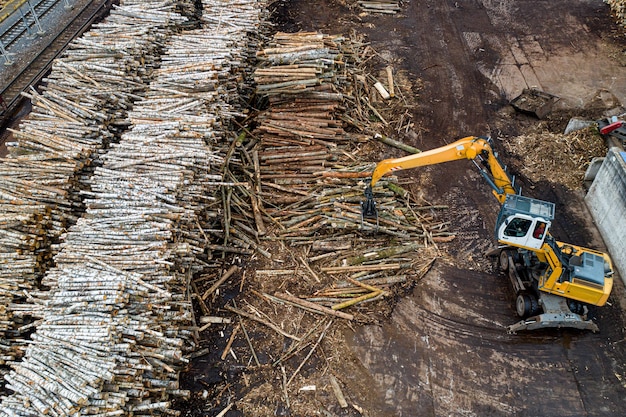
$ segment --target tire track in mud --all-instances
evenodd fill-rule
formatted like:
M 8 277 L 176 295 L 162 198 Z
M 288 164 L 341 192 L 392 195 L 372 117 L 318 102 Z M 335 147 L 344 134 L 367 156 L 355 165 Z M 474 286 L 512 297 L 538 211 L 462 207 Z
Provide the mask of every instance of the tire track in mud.
M 511 294 L 505 277 L 458 269 L 445 265 L 438 265 L 417 287 L 412 297 L 402 300 L 395 310 L 393 321 L 380 327 L 356 333 L 353 347 L 386 396 L 387 405 L 395 404 L 397 416 L 431 415 L 464 415 L 497 416 L 508 415 L 535 416 L 540 415 L 565 416 L 620 415 L 620 389 L 615 384 L 614 366 L 607 366 L 607 344 L 603 336 L 574 331 L 544 331 L 513 335 L 506 334 L 504 327 L 517 320 L 514 313 Z
M 407 60 L 408 70 L 424 81 L 425 89 L 436 91 L 435 95 L 419 109 L 424 113 L 424 126 L 432 135 L 449 141 L 472 134 L 478 135 L 488 130 L 486 124 L 487 116 L 484 111 L 482 91 L 486 80 L 475 67 L 458 27 L 454 23 L 450 8 L 441 6 L 438 0 L 411 2 L 408 6 L 407 14 L 420 20 L 411 22 L 417 30 L 407 31 L 403 43 L 412 47 L 411 54 L 413 59 Z M 376 34 L 369 34 L 374 38 Z

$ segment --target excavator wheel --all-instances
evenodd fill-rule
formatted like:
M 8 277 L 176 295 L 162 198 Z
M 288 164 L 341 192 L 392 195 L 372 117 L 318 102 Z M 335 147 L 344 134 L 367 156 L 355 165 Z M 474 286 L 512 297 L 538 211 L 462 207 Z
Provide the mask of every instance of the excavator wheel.
M 509 253 L 507 250 L 503 250 L 500 252 L 499 261 L 499 266 L 502 271 L 507 272 L 509 268 Z
M 573 313 L 581 315 L 584 314 L 584 305 L 580 302 L 574 300 L 568 299 L 567 304 L 569 308 L 572 312 Z
M 537 297 L 533 294 L 528 292 L 523 291 L 518 294 L 516 300 L 516 311 L 518 316 L 523 319 L 535 315 L 539 312 L 539 305 Z

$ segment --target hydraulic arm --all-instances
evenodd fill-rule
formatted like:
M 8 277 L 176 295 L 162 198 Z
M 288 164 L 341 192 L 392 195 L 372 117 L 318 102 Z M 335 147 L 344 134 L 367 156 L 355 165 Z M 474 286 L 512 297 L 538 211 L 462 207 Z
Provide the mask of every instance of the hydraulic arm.
M 375 208 L 375 204 L 371 202 L 373 196 L 371 189 L 384 175 L 392 171 L 409 169 L 424 166 L 465 159 L 473 161 L 491 188 L 494 194 L 500 203 L 504 203 L 507 194 L 517 194 L 513 182 L 493 151 L 489 138 L 469 136 L 445 146 L 424 152 L 400 158 L 388 159 L 379 162 L 374 170 L 370 184 L 366 192 L 366 201 L 363 208 L 368 211 L 364 216 L 370 217 L 376 214 L 371 208 Z M 477 161 L 482 162 L 482 168 Z

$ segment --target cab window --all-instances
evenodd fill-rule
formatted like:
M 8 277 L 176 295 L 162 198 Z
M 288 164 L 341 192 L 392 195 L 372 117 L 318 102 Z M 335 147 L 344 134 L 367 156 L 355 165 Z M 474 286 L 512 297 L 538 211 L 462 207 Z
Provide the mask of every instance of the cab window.
M 505 230 L 504 233 L 505 236 L 514 237 L 525 237 L 531 225 L 531 220 L 523 219 L 519 218 L 515 218 L 510 221 Z
M 533 232 L 533 237 L 536 239 L 542 239 L 545 233 L 546 225 L 546 223 L 539 221 L 538 221 Z

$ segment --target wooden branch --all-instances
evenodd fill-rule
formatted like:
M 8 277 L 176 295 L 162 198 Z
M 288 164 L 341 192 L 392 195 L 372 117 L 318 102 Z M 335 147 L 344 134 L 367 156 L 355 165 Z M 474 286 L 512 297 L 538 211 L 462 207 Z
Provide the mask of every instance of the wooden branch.
M 382 290 L 378 290 L 380 291 L 375 291 L 360 297 L 357 297 L 342 303 L 336 304 L 331 307 L 333 310 L 337 310 L 345 308 L 361 302 L 369 299 L 377 297 L 384 293 Z
M 388 137 L 377 133 L 374 135 L 374 139 L 386 144 L 397 148 L 405 151 L 411 154 L 421 153 L 421 150 Z
M 285 385 L 288 386 L 311 356 L 317 347 L 321 342 L 326 333 L 326 332 L 332 323 L 332 321 L 329 321 L 324 329 L 321 333 L 318 339 L 307 355 L 303 360 L 290 378 Z
M 249 346 L 253 357 L 257 366 L 261 366 L 257 356 L 254 348 L 248 334 L 244 325 L 241 317 L 239 317 L 240 321 L 241 328 L 243 332 L 247 342 Z
M 322 314 L 332 315 L 333 316 L 349 320 L 353 320 L 354 316 L 350 314 L 341 312 L 335 311 L 334 310 L 320 305 L 294 296 L 289 294 L 283 293 L 275 293 L 274 296 L 278 298 L 289 302 L 297 306 L 302 306 L 306 308 Z
M 200 299 L 205 300 L 221 285 L 236 272 L 240 269 L 237 265 L 233 265 L 222 277 L 207 290 L 205 292 Z
M 268 321 L 262 319 L 251 314 L 233 307 L 229 306 L 225 306 L 224 308 L 234 313 L 260 323 L 270 328 L 281 335 L 296 341 L 300 341 L 301 339 L 297 337 L 286 332 L 276 325 Z
M 395 89 L 393 75 L 393 70 L 391 66 L 387 66 L 386 69 L 388 81 L 389 93 L 392 98 L 395 97 Z
M 321 267 L 320 270 L 329 274 L 335 274 L 349 272 L 374 271 L 379 270 L 392 270 L 401 269 L 411 265 L 406 265 L 398 263 L 389 263 L 391 264 L 371 265 L 345 266 L 331 267 Z
M 228 341 L 221 355 L 221 360 L 225 360 L 225 359 L 229 352 L 231 348 L 234 341 L 236 335 L 241 325 L 237 324 L 234 328 Z
M 334 375 L 330 374 L 329 376 L 332 389 L 340 405 L 340 407 L 344 408 L 348 407 L 348 404 L 346 400 Z

